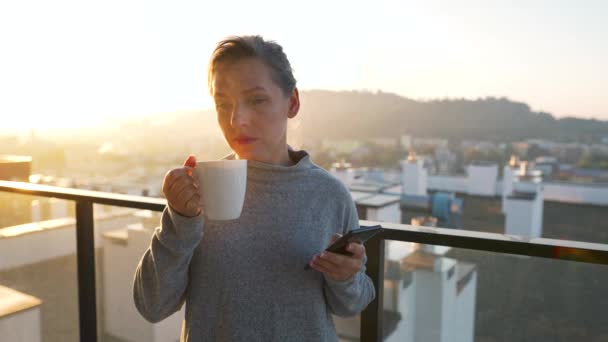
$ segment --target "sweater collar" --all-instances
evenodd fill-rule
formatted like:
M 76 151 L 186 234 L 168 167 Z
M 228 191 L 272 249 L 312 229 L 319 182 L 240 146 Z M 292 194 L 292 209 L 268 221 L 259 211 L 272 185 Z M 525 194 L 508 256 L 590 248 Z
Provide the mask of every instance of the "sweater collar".
M 294 172 L 309 169 L 312 165 L 309 154 L 304 150 L 293 150 L 289 145 L 288 151 L 289 157 L 295 164 L 288 166 L 271 164 L 258 161 L 251 160 L 247 160 L 248 168 L 281 172 Z M 235 153 L 231 153 L 221 159 L 232 160 L 236 159 Z

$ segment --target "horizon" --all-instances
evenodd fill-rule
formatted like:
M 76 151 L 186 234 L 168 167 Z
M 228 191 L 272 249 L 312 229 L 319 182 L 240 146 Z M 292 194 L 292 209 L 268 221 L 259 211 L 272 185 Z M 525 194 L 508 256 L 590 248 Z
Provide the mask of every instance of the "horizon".
M 581 6 L 565 1 L 542 0 L 517 4 L 507 1 L 488 3 L 478 0 L 468 0 L 456 4 L 437 0 L 423 3 L 382 1 L 373 3 L 358 2 L 348 3 L 349 15 L 344 17 L 344 4 L 312 2 L 300 7 L 297 14 L 259 10 L 259 3 L 204 4 L 193 2 L 162 4 L 131 1 L 112 1 L 101 4 L 86 4 L 69 0 L 51 3 L 36 1 L 36 13 L 30 4 L 17 3 L 5 4 L 0 12 L 0 32 L 16 32 L 2 40 L 6 54 L 0 57 L 0 91 L 4 98 L 0 106 L 0 115 L 9 119 L 2 124 L 2 131 L 89 127 L 114 119 L 212 108 L 206 85 L 206 63 L 216 42 L 229 34 L 259 34 L 282 45 L 290 59 L 300 90 L 313 90 L 386 92 L 419 101 L 497 97 L 528 104 L 533 112 L 549 112 L 556 118 L 569 117 L 608 120 L 608 100 L 603 92 L 608 80 L 608 46 L 596 43 L 605 40 L 608 24 L 603 18 L 608 12 L 608 2 L 590 1 Z M 279 1 L 269 1 L 263 9 L 282 8 Z M 308 19 L 316 18 L 313 26 Z
M 0 136 L 21 136 L 30 135 L 33 131 L 37 135 L 61 135 L 81 129 L 87 130 L 109 128 L 124 123 L 142 121 L 147 119 L 164 115 L 173 115 L 177 116 L 184 113 L 203 112 L 215 112 L 215 108 L 211 106 L 204 108 L 189 108 L 160 112 L 141 113 L 137 115 L 129 115 L 125 117 L 99 117 L 98 120 L 93 120 L 88 123 L 78 123 L 74 125 L 67 125 L 60 127 L 30 127 L 18 128 L 4 127 L 0 126 Z M 380 93 L 385 94 L 395 95 L 405 99 L 411 100 L 422 103 L 426 103 L 442 101 L 458 101 L 462 100 L 471 102 L 480 101 L 491 99 L 505 99 L 513 103 L 521 103 L 530 106 L 531 113 L 537 113 L 542 112 L 550 115 L 557 120 L 571 118 L 587 120 L 595 120 L 608 123 L 608 118 L 604 119 L 600 118 L 573 116 L 567 115 L 560 117 L 550 112 L 546 112 L 532 108 L 529 103 L 504 96 L 497 96 L 489 95 L 475 98 L 453 97 L 423 98 L 414 98 L 381 89 L 338 89 L 334 90 L 324 89 L 300 89 L 301 93 L 320 91 L 323 92 L 357 92 L 363 94 L 376 94 Z

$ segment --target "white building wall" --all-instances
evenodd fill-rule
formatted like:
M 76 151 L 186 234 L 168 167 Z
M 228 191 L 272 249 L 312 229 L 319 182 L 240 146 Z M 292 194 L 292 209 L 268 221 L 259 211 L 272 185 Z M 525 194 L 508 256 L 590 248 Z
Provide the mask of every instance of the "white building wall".
M 498 165 L 470 165 L 467 167 L 468 183 L 468 193 L 472 195 L 485 196 L 496 196 L 496 185 L 498 173 Z
M 471 279 L 466 286 L 457 297 L 456 301 L 455 330 L 455 335 L 454 342 L 473 342 L 475 334 L 475 315 L 477 279 L 477 272 L 474 272 Z
M 40 262 L 50 259 L 68 255 L 74 254 L 76 250 L 76 243 L 74 226 L 73 224 L 65 228 L 59 228 L 38 232 L 29 233 L 14 237 L 6 238 L 0 238 L 0 270 L 9 269 Z
M 76 243 L 75 218 L 68 218 L 55 221 L 45 221 L 38 223 L 34 222 L 27 225 L 30 232 L 10 237 L 2 237 L 0 234 L 0 270 L 9 269 L 35 263 L 41 262 L 50 259 L 75 254 L 76 252 Z M 116 229 L 116 227 L 125 227 L 129 224 L 137 220 L 133 215 L 137 210 L 132 209 L 124 209 L 118 214 L 110 218 L 96 220 L 94 232 L 95 238 L 95 247 L 100 249 L 102 242 L 101 235 L 107 231 Z
M 447 272 L 450 267 L 444 264 L 443 271 L 432 271 L 420 269 L 415 271 L 416 291 L 416 322 L 415 341 L 440 342 L 450 342 L 452 337 L 455 312 L 455 292 L 456 272 L 448 279 Z M 455 260 L 441 257 L 440 262 L 455 265 Z
M 385 309 L 393 310 L 398 312 L 401 314 L 401 318 L 394 332 L 383 341 L 388 342 L 415 342 L 416 320 L 416 288 L 415 273 L 411 272 L 412 280 L 407 288 L 403 288 L 403 280 L 397 282 L 395 281 L 385 281 L 385 283 L 391 283 L 391 286 L 385 286 Z M 392 305 L 387 303 L 386 297 L 390 298 L 391 302 L 396 304 L 396 307 L 392 307 Z
M 40 308 L 36 307 L 4 317 L 0 317 L 0 341 L 21 342 L 41 342 L 41 321 Z

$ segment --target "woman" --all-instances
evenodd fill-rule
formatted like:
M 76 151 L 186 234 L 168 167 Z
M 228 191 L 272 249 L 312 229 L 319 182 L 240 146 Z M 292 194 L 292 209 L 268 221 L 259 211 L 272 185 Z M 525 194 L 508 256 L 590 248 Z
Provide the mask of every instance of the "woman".
M 228 221 L 214 221 L 205 219 L 204 208 L 199 207 L 198 182 L 193 176 L 194 158 L 189 156 L 184 167 L 172 170 L 165 176 L 163 188 L 168 204 L 162 216 L 160 227 L 156 229 L 150 246 L 139 263 L 134 279 L 134 300 L 139 311 L 149 321 L 158 322 L 179 310 L 185 301 L 186 313 L 181 341 L 338 341 L 331 315 L 352 316 L 362 311 L 376 294 L 371 280 L 365 273 L 365 247 L 358 244 L 349 245 L 352 256 L 320 252 L 339 235 L 358 227 L 357 211 L 347 189 L 336 179 L 312 162 L 306 151 L 293 151 L 286 143 L 287 120 L 297 115 L 300 105 L 298 92 L 290 64 L 280 45 L 257 36 L 227 38 L 218 44 L 212 55 L 208 72 L 210 92 L 214 99 L 219 122 L 225 138 L 234 153 L 226 158 L 248 159 L 246 198 L 240 218 Z M 313 270 L 303 269 L 307 262 Z

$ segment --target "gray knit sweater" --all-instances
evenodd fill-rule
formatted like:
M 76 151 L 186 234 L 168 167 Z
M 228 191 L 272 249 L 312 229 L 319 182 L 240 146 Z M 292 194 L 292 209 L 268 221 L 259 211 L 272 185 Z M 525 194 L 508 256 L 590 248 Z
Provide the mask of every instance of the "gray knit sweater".
M 167 207 L 163 213 L 160 227 L 155 230 L 150 246 L 143 256 L 136 270 L 133 292 L 135 304 L 141 314 L 150 322 L 158 322 L 179 310 L 185 301 L 186 313 L 181 341 L 338 341 L 331 314 L 350 317 L 362 311 L 376 295 L 371 279 L 362 271 L 350 280 L 342 282 L 333 281 L 317 271 L 303 269 L 312 257 L 326 247 L 333 233 L 344 233 L 358 227 L 357 211 L 347 189 L 335 178 L 312 162 L 306 151 L 290 151 L 290 157 L 296 164 L 292 166 L 279 166 L 248 160 L 247 188 L 243 210 L 239 219 L 228 221 L 205 220 L 202 216 L 191 218 L 184 217 Z

